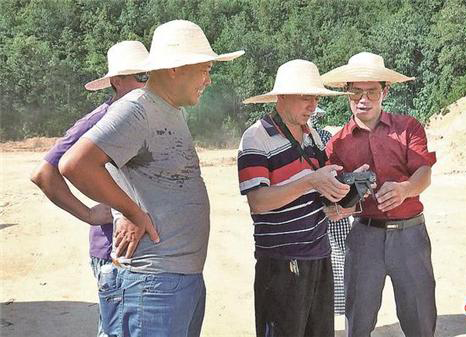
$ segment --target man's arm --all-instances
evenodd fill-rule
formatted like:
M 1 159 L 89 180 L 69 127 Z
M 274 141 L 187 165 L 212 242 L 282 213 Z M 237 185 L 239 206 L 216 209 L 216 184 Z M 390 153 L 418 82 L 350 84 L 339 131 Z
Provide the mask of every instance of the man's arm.
M 146 230 L 153 241 L 158 242 L 159 238 L 149 216 L 123 191 L 113 179 L 106 169 L 105 164 L 111 161 L 110 157 L 90 140 L 86 138 L 81 138 L 62 158 L 59 164 L 60 173 L 64 176 L 77 188 L 83 193 L 96 201 L 101 202 L 121 212 L 133 225 L 117 243 L 127 245 L 126 257 L 130 257 L 133 253 Z
M 416 119 L 410 119 L 406 129 L 408 136 L 407 164 L 408 172 L 412 173 L 409 179 L 403 182 L 394 182 L 388 181 L 384 183 L 376 194 L 376 197 L 379 204 L 378 207 L 381 211 L 385 212 L 399 206 L 406 198 L 419 196 L 431 183 L 431 167 L 436 161 L 435 152 L 428 152 L 426 132 L 422 126 Z
M 247 195 L 248 201 L 250 208 L 253 213 L 259 213 L 268 211 L 282 207 L 295 200 L 305 193 L 312 189 L 319 191 L 322 195 L 335 202 L 344 197 L 349 192 L 349 186 L 341 183 L 335 179 L 334 171 L 342 169 L 337 165 L 330 165 L 319 169 L 297 180 L 281 186 L 276 186 L 260 187 L 251 191 Z
M 408 135 L 407 166 L 408 172 L 412 173 L 409 179 L 403 182 L 395 182 L 387 181 L 381 186 L 380 190 L 376 193 L 376 197 L 379 204 L 378 207 L 381 211 L 385 212 L 401 205 L 406 198 L 418 196 L 431 184 L 431 166 L 435 164 L 436 160 L 435 152 L 428 152 L 427 139 L 425 131 L 422 125 L 416 120 L 411 118 L 406 127 L 406 131 Z
M 72 193 L 56 166 L 54 166 L 45 160 L 44 159 L 31 176 L 31 181 L 39 187 L 47 197 L 51 201 L 56 205 L 81 220 L 92 225 L 100 225 L 112 222 L 112 217 L 110 209 L 107 205 L 99 204 L 91 208 L 88 207 L 72 194 Z
M 407 181 L 401 182 L 391 182 L 389 181 L 385 182 L 376 194 L 376 197 L 379 204 L 378 207 L 383 213 L 401 205 L 406 198 L 418 196 L 431 184 L 431 166 L 425 165 L 418 168 Z

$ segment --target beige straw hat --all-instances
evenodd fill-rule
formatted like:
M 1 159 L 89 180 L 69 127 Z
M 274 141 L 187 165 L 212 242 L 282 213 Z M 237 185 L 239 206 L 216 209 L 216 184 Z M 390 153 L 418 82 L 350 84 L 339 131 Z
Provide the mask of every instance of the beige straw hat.
M 334 69 L 322 75 L 322 79 L 325 85 L 333 87 L 341 87 L 345 86 L 347 82 L 364 82 L 371 81 L 395 83 L 399 83 L 414 80 L 414 77 L 408 77 L 385 67 L 383 58 L 381 56 L 367 52 L 361 52 L 351 57 L 346 65 Z
M 189 21 L 181 20 L 173 20 L 157 27 L 154 32 L 149 56 L 144 64 L 146 71 L 175 68 L 181 66 L 202 63 L 212 61 L 230 61 L 244 54 L 243 50 L 225 54 L 218 55 L 212 49 L 209 42 L 201 28 L 197 25 Z
M 105 76 L 90 82 L 85 85 L 85 89 L 93 91 L 103 89 L 111 86 L 110 82 L 110 78 L 114 76 L 135 74 L 145 72 L 145 71 L 142 67 L 142 62 L 145 61 L 148 55 L 148 51 L 142 43 L 138 41 L 122 41 L 112 46 L 107 52 L 108 72 Z
M 325 88 L 322 82 L 318 69 L 314 63 L 306 60 L 298 59 L 287 62 L 279 67 L 277 73 L 273 90 L 265 94 L 251 97 L 242 102 L 246 104 L 253 103 L 269 103 L 277 101 L 277 95 L 304 95 L 331 96 L 344 95 L 349 93 L 332 91 Z

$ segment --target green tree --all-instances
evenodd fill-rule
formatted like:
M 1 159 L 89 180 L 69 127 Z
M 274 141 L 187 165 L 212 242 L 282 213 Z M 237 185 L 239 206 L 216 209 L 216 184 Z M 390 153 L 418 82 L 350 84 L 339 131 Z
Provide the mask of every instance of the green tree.
M 136 39 L 150 47 L 153 31 L 159 24 L 175 19 L 191 20 L 202 27 L 215 50 L 220 53 L 244 49 L 247 53 L 233 62 L 215 64 L 212 71 L 212 85 L 207 89 L 198 106 L 187 109 L 189 125 L 196 140 L 206 143 L 210 140 L 216 144 L 228 143 L 227 138 L 237 136 L 248 126 L 274 107 L 270 104 L 245 105 L 240 102 L 247 97 L 271 90 L 278 67 L 291 59 L 302 58 L 314 62 L 322 73 L 346 63 L 351 56 L 362 51 L 378 53 L 384 57 L 387 66 L 405 74 L 416 77 L 416 81 L 401 85 L 394 85 L 385 104 L 388 111 L 411 114 L 424 121 L 450 103 L 465 95 L 466 81 L 466 27 L 463 23 L 466 12 L 464 0 L 285 0 L 1 0 L 0 6 L 0 140 L 15 139 L 36 135 L 58 136 L 79 117 L 91 110 L 112 94 L 111 89 L 94 92 L 87 92 L 82 85 L 107 73 L 106 52 L 111 45 L 123 40 Z M 326 124 L 343 124 L 350 115 L 346 98 L 323 98 L 319 105 L 326 110 Z

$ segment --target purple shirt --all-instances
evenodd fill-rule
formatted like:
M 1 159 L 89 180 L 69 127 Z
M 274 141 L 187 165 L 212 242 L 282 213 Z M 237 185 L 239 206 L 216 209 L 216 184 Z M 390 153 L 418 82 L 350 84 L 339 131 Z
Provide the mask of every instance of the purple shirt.
M 111 98 L 88 114 L 79 120 L 69 129 L 67 131 L 64 137 L 58 140 L 55 145 L 51 148 L 44 158 L 47 162 L 56 167 L 64 154 L 72 145 L 78 141 L 80 137 L 96 124 L 106 113 L 111 103 Z M 113 225 L 110 223 L 99 226 L 90 226 L 89 237 L 90 251 L 90 256 L 106 259 L 110 259 L 110 255 L 112 247 L 112 243 Z

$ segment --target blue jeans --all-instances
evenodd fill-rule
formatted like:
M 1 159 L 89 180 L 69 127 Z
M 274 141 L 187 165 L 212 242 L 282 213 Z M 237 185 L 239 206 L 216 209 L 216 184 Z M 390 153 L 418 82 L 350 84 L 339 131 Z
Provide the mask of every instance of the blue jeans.
M 202 274 L 176 274 L 172 273 L 150 274 L 136 273 L 120 268 L 114 267 L 114 282 L 109 277 L 107 282 L 101 284 L 99 295 L 101 303 L 105 329 L 109 335 L 125 337 L 147 336 L 168 337 L 199 337 L 205 310 L 205 298 L 206 292 Z
M 113 262 L 110 260 L 104 259 L 96 257 L 91 256 L 90 259 L 90 265 L 92 269 L 94 275 L 97 280 L 99 280 L 100 271 L 102 266 L 107 264 L 111 264 Z M 108 335 L 104 333 L 102 326 L 102 323 L 100 311 L 100 305 L 99 308 L 99 317 L 98 322 L 97 337 L 108 337 Z

